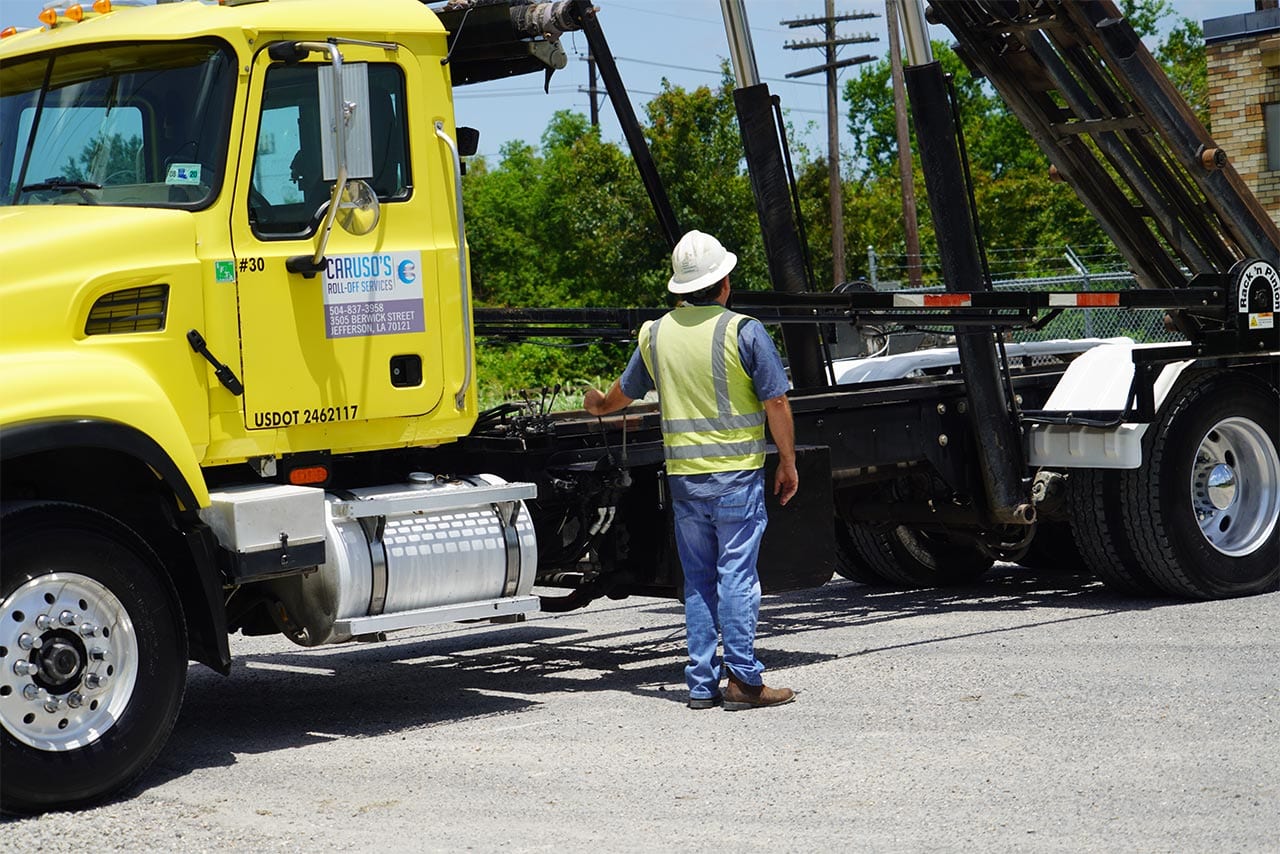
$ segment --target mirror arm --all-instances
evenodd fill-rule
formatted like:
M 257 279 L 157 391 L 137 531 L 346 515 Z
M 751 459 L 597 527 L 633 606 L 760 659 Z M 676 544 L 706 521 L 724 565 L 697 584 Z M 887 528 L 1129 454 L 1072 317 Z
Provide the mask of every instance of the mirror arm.
M 327 262 L 324 254 L 337 215 L 340 198 L 347 182 L 346 139 L 347 107 L 344 96 L 342 80 L 343 56 L 335 43 L 297 42 L 294 46 L 295 50 L 324 51 L 330 56 L 334 77 L 334 102 L 336 179 L 315 253 L 312 257 L 296 256 L 286 260 L 286 269 L 290 272 L 300 272 L 308 279 L 326 268 Z

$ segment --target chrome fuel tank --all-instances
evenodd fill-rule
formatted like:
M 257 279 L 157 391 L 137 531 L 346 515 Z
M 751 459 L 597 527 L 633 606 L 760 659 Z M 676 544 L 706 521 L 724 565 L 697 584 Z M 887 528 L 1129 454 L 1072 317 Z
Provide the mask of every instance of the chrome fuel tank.
M 286 631 L 295 642 L 308 646 L 347 641 L 359 634 L 462 619 L 535 611 L 537 598 L 530 595 L 538 562 L 534 527 L 522 499 L 534 496 L 533 485 L 510 483 L 489 474 L 442 482 L 428 475 L 413 475 L 412 482 L 326 495 L 326 562 L 310 574 L 271 582 L 271 589 L 283 608 Z

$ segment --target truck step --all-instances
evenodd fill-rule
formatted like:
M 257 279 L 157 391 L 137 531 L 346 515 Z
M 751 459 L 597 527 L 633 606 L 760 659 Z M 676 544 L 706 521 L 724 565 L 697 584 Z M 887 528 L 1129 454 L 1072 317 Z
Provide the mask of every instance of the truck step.
M 531 613 L 539 610 L 540 597 L 533 595 L 520 596 L 429 607 L 395 613 L 339 620 L 334 627 L 337 632 L 355 636 L 451 622 L 486 619 Z
M 427 490 L 389 494 L 353 501 L 329 502 L 331 516 L 336 519 L 351 519 L 378 516 L 391 516 L 408 513 L 429 513 L 477 507 L 536 498 L 536 485 L 528 483 L 504 483 L 484 486 L 443 486 Z

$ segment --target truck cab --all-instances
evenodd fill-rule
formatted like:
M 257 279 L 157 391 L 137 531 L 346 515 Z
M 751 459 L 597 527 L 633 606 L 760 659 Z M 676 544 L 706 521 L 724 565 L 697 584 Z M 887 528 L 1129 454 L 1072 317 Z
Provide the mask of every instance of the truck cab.
M 137 777 L 164 743 L 178 711 L 189 657 L 226 673 L 230 632 L 280 633 L 306 645 L 380 637 L 387 630 L 465 619 L 516 619 L 539 606 L 531 590 L 538 557 L 526 501 L 536 488 L 486 475 L 419 472 L 398 453 L 454 443 L 478 418 L 461 185 L 463 146 L 454 123 L 447 31 L 435 12 L 415 0 L 388 0 L 356 10 L 343 0 L 183 3 L 117 8 L 103 1 L 46 8 L 42 26 L 0 38 L 0 248 L 7 260 L 0 300 L 0 493 L 4 554 L 0 596 L 0 723 L 4 738 L 2 808 L 22 812 L 87 803 Z
M 7 241 L 22 268 L 9 273 L 14 281 L 41 281 L 5 312 L 4 341 L 27 354 L 40 350 L 77 363 L 109 355 L 124 362 L 100 391 L 102 398 L 128 396 L 130 387 L 155 383 L 166 390 L 164 412 L 122 411 L 108 399 L 81 408 L 78 417 L 107 417 L 150 435 L 167 430 L 166 447 L 198 500 L 204 496 L 198 468 L 299 453 L 360 451 L 453 439 L 467 432 L 476 415 L 467 336 L 465 264 L 459 242 L 452 112 L 444 29 L 426 6 L 405 0 L 368 9 L 353 27 L 345 4 L 276 2 L 223 7 L 184 2 L 146 10 L 126 8 L 11 39 L 24 53 L 5 62 L 3 176 Z M 335 39 L 350 92 L 347 121 L 360 137 L 348 153 L 378 217 L 354 234 L 350 206 L 335 224 L 328 218 L 336 177 L 334 134 L 321 130 L 332 96 L 333 55 L 290 47 Z M 64 417 L 48 395 L 6 395 L 25 404 L 21 420 Z M 289 258 L 314 256 L 325 237 L 325 269 L 290 274 Z M 67 364 L 63 381 L 77 390 L 83 384 L 79 369 Z M 226 366 L 237 383 L 228 389 L 210 358 Z M 205 343 L 200 353 L 187 337 L 194 331 Z M 50 305 L 65 305 L 55 324 Z

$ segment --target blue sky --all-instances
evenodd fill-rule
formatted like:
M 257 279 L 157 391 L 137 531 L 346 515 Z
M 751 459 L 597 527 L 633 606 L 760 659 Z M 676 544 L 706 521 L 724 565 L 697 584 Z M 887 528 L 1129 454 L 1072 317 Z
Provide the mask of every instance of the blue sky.
M 605 33 L 638 113 L 643 117 L 643 103 L 659 91 L 663 78 L 686 88 L 717 84 L 721 60 L 729 54 L 718 0 L 596 0 Z M 480 154 L 496 155 L 504 141 L 514 138 L 536 143 L 554 111 L 568 109 L 588 113 L 586 39 L 569 35 L 563 42 L 570 64 L 552 78 L 550 95 L 543 94 L 540 74 L 466 87 L 457 94 L 458 122 L 481 130 Z M 824 0 L 749 0 L 746 4 L 760 74 L 781 101 L 803 142 L 815 151 L 825 152 L 825 88 L 818 74 L 800 81 L 786 81 L 785 73 L 818 65 L 823 58 L 817 49 L 788 50 L 783 43 L 817 37 L 817 28 L 792 30 L 780 25 L 780 21 L 823 14 Z M 879 57 L 887 52 L 883 0 L 837 0 L 837 13 L 876 12 L 879 18 L 840 24 L 841 36 L 870 34 L 880 41 L 843 47 L 841 59 L 869 54 Z M 1252 11 L 1253 0 L 1171 0 L 1178 14 L 1198 20 Z M 32 25 L 47 0 L 0 0 L 0 25 Z M 602 108 L 602 132 L 606 139 L 622 140 L 610 107 Z M 845 68 L 841 81 L 857 71 Z M 946 40 L 945 30 L 935 36 Z

